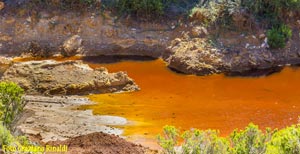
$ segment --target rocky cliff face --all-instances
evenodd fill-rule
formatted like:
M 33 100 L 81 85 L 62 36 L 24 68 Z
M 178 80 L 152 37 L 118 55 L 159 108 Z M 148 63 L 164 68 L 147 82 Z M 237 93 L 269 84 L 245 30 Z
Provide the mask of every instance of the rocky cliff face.
M 32 94 L 55 95 L 59 94 L 64 95 L 69 95 L 78 94 L 80 95 L 92 93 L 101 93 L 124 92 L 140 90 L 131 78 L 129 78 L 125 72 L 108 73 L 107 69 L 103 68 L 94 70 L 87 65 L 82 63 L 81 61 L 74 61 L 58 62 L 50 60 L 46 60 L 44 61 L 32 61 L 14 64 L 6 70 L 1 80 L 6 81 L 12 81 L 18 84 L 26 90 L 27 94 Z
M 45 9 L 41 11 L 39 10 L 21 9 L 8 7 L 0 11 L 0 55 L 15 56 L 20 56 L 49 57 L 59 53 L 68 56 L 78 54 L 89 56 L 115 55 L 138 56 L 146 56 L 158 58 L 165 49 L 168 43 L 172 38 L 175 23 L 170 22 L 161 24 L 155 23 L 143 23 L 137 22 L 131 19 L 124 19 L 120 20 L 106 12 L 100 14 L 98 10 L 83 12 L 79 12 L 71 11 L 65 12 L 61 10 L 49 10 Z
M 246 27 L 238 26 L 246 20 L 244 15 L 234 15 L 234 23 L 239 29 L 231 31 L 217 29 L 221 27 L 204 27 L 192 21 L 185 20 L 178 18 L 176 19 L 152 22 L 145 22 L 137 21 L 130 16 L 119 18 L 107 11 L 100 13 L 96 10 L 92 10 L 80 12 L 69 10 L 65 12 L 59 9 L 20 9 L 13 5 L 9 5 L 12 7 L 4 7 L 0 12 L 0 55 L 10 56 L 49 57 L 60 55 L 67 56 L 80 55 L 89 57 L 110 56 L 132 56 L 158 58 L 162 56 L 167 62 L 169 67 L 176 71 L 188 74 L 207 75 L 216 73 L 237 74 L 241 74 L 258 70 L 272 69 L 284 65 L 300 63 L 300 49 L 299 36 L 300 20 L 299 16 L 295 16 L 293 21 L 289 21 L 289 25 L 293 30 L 293 36 L 288 43 L 287 48 L 276 50 L 270 50 L 267 43 L 266 30 L 258 27 L 250 30 Z M 221 46 L 216 46 L 209 44 L 213 37 L 217 37 L 215 42 Z M 26 1 L 20 1 L 21 4 L 26 3 Z M 99 59 L 99 63 L 105 61 Z M 188 34 L 190 38 L 184 37 Z
M 201 37 L 196 33 L 197 37 L 191 31 L 190 36 L 176 38 L 172 42 L 163 55 L 163 57 L 167 63 L 168 67 L 172 69 L 186 74 L 205 75 L 220 73 L 224 73 L 227 75 L 257 76 L 262 75 L 266 75 L 278 70 L 285 65 L 296 65 L 300 63 L 300 44 L 299 29 L 300 25 L 290 25 L 293 29 L 293 36 L 287 43 L 286 49 L 269 49 L 267 46 L 267 39 L 263 33 L 256 32 L 248 35 L 242 35 L 239 33 L 228 32 L 222 35 L 213 43 L 206 37 Z

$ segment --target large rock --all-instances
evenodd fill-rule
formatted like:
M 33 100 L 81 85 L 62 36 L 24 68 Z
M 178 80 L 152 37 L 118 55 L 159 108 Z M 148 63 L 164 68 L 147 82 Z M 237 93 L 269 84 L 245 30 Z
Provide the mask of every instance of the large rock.
M 206 43 L 205 44 L 206 39 L 197 38 L 189 39 L 182 39 L 176 38 L 172 43 L 167 52 L 164 53 L 164 58 L 170 68 L 183 73 L 190 74 L 203 75 L 207 75 L 222 72 L 220 71 L 224 69 L 224 67 L 222 63 L 222 55 L 219 50 L 210 46 Z
M 1 2 L 0 0 L 0 12 L 5 6 L 4 2 Z
M 71 37 L 64 42 L 62 48 L 62 54 L 65 56 L 73 56 L 83 51 L 82 42 L 82 40 L 80 36 L 79 35 L 75 35 Z
M 12 59 L 11 58 L 1 57 L 0 55 L 0 65 L 8 65 L 12 64 Z
M 4 73 L 7 68 L 12 64 L 12 59 L 4 57 L 1 57 L 0 55 L 0 76 Z
M 18 83 L 21 87 L 25 89 L 28 94 L 40 94 L 49 95 L 64 94 L 62 95 L 83 94 L 81 95 L 92 93 L 106 93 L 128 91 L 135 91 L 139 89 L 132 79 L 128 77 L 126 73 L 122 72 L 112 73 L 108 73 L 107 69 L 103 68 L 98 69 L 94 70 L 87 65 L 82 63 L 82 61 L 74 61 L 58 62 L 51 60 L 47 60 L 43 61 L 32 61 L 20 63 L 16 63 L 6 70 L 1 80 L 12 81 Z

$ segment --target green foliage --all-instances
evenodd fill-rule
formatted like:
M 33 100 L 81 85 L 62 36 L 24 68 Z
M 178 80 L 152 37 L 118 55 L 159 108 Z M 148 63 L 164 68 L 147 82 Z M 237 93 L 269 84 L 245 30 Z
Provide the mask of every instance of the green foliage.
M 68 8 L 72 8 L 85 7 L 90 6 L 96 3 L 96 0 L 75 0 L 77 1 L 71 0 L 63 0 L 65 1 L 61 1 L 62 5 Z
M 256 17 L 262 21 L 266 22 L 270 26 L 277 26 L 281 24 L 282 18 L 284 18 L 285 13 L 289 11 L 296 11 L 300 9 L 300 0 L 243 0 L 242 3 L 242 7 L 247 9 L 250 13 L 254 14 Z
M 97 5 L 99 1 L 95 0 L 30 0 L 31 3 L 29 3 L 30 5 L 30 7 L 39 7 L 43 6 L 50 7 L 57 7 L 61 9 L 73 9 L 80 10 L 86 8 L 97 6 Z
M 137 16 L 144 17 L 153 17 L 157 15 L 161 15 L 164 14 L 164 10 L 166 6 L 172 2 L 174 2 L 174 0 L 117 0 L 114 5 L 118 9 L 120 13 L 129 13 Z
M 199 2 L 191 11 L 190 16 L 195 18 L 200 21 L 208 25 L 217 21 L 219 21 L 218 24 L 225 24 L 230 25 L 231 21 L 231 15 L 240 11 L 241 10 L 246 13 L 250 15 L 254 15 L 257 19 L 263 23 L 263 25 L 268 27 L 277 26 L 281 25 L 283 20 L 289 11 L 300 11 L 300 0 L 199 0 Z
M 2 147 L 2 145 L 11 146 L 29 146 L 33 144 L 28 140 L 28 138 L 24 136 L 20 136 L 14 137 L 8 129 L 1 123 L 0 126 L 0 147 Z
M 230 139 L 232 143 L 232 153 L 237 154 L 254 154 L 265 153 L 266 148 L 266 144 L 265 144 L 270 138 L 270 131 L 267 131 L 266 134 L 263 134 L 261 130 L 259 130 L 258 126 L 257 126 L 253 124 L 249 124 L 248 127 L 247 126 L 245 130 L 238 131 L 236 130 L 230 135 Z
M 168 125 L 163 128 L 163 136 L 159 135 L 158 136 L 159 143 L 161 147 L 165 150 L 166 153 L 171 154 L 175 154 L 175 147 L 177 144 L 177 139 L 179 136 L 178 132 L 179 133 L 178 129 L 177 129 L 173 126 L 168 126 Z
M 228 141 L 225 138 L 219 137 L 219 132 L 214 130 L 209 130 L 203 131 L 196 129 L 195 130 L 189 131 L 185 131 L 182 136 L 183 140 L 184 138 L 184 142 L 182 145 L 182 152 L 188 154 L 190 153 L 195 154 L 222 154 L 229 154 L 228 150 L 230 145 Z
M 300 152 L 300 126 L 298 125 L 294 125 L 292 126 L 281 130 L 274 133 L 271 140 L 267 145 L 267 149 L 266 154 L 299 154 Z
M 286 44 L 286 41 L 292 36 L 292 32 L 290 28 L 289 27 L 285 25 L 282 25 L 278 27 L 273 27 L 272 29 L 268 30 L 267 34 L 268 42 L 269 46 L 274 49 L 280 48 L 284 48 Z
M 253 124 L 249 124 L 245 129 L 240 131 L 236 130 L 232 132 L 228 138 L 224 138 L 219 136 L 219 132 L 214 130 L 206 130 L 204 131 L 196 129 L 195 130 L 187 131 L 182 134 L 180 139 L 178 134 L 179 132 L 176 128 L 172 126 L 168 126 L 164 127 L 164 136 L 159 138 L 159 143 L 165 151 L 164 152 L 168 154 L 300 154 L 300 125 L 294 125 L 281 130 L 271 130 L 268 127 L 264 133 L 257 126 Z M 176 144 L 183 139 L 180 145 Z M 175 147 L 178 145 L 177 149 Z
M 242 2 L 242 6 L 248 9 L 253 13 L 260 15 L 267 14 L 274 14 L 272 13 L 278 14 L 285 10 L 295 10 L 300 8 L 300 0 L 243 0 Z
M 20 112 L 22 111 L 25 104 L 22 98 L 24 92 L 25 91 L 16 84 L 11 82 L 0 82 L 0 121 L 3 121 L 3 124 L 7 127 L 8 127 L 9 129 L 10 125 Z
M 240 1 L 230 0 L 226 1 L 222 1 L 210 0 L 203 3 L 201 2 L 193 8 L 190 12 L 190 18 L 191 18 L 200 22 L 205 26 L 208 26 L 212 24 L 217 22 L 220 24 L 224 25 L 230 22 L 231 18 L 230 17 L 233 13 L 237 11 L 237 10 L 240 6 Z
M 11 145 L 11 143 L 13 143 L 15 139 L 14 139 L 13 135 L 11 135 L 10 131 L 5 128 L 1 123 L 0 125 L 0 145 L 2 148 L 2 145 Z

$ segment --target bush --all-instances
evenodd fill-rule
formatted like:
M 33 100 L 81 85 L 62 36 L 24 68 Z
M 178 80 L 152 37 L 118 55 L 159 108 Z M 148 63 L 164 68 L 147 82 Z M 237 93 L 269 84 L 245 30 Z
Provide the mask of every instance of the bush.
M 144 17 L 155 17 L 155 16 L 164 14 L 164 10 L 167 5 L 168 5 L 175 0 L 117 0 L 114 5 L 118 9 L 120 13 L 129 13 L 137 16 Z
M 178 129 L 177 129 L 173 126 L 168 126 L 168 125 L 163 128 L 163 132 L 164 132 L 162 136 L 160 135 L 158 135 L 158 138 L 160 146 L 164 149 L 166 153 L 170 154 L 174 154 L 176 153 L 175 151 L 175 147 L 177 144 L 177 139 L 179 136 L 178 132 L 179 133 Z
M 265 153 L 266 147 L 266 142 L 270 140 L 270 133 L 271 133 L 269 129 L 268 130 L 264 135 L 261 130 L 259 130 L 258 126 L 257 126 L 253 124 L 249 124 L 248 127 L 247 126 L 245 130 L 238 131 L 236 130 L 230 135 L 230 139 L 232 144 L 232 150 L 231 148 L 232 153 L 237 154 L 260 154 Z
M 14 142 L 14 138 L 13 135 L 11 135 L 10 131 L 6 129 L 3 125 L 4 124 L 0 124 L 0 147 L 2 147 L 2 145 L 12 145 L 10 144 Z
M 247 9 L 250 13 L 254 14 L 259 19 L 265 22 L 270 26 L 274 26 L 280 24 L 282 19 L 283 18 L 284 18 L 285 13 L 289 11 L 296 11 L 300 9 L 300 0 L 243 0 L 242 3 L 242 7 Z
M 63 0 L 65 1 L 61 1 L 62 5 L 67 8 L 74 8 L 87 7 L 92 5 L 96 3 L 98 1 L 94 0 L 75 0 L 77 1 L 71 0 Z
M 3 121 L 4 126 L 10 128 L 10 125 L 20 112 L 22 111 L 25 104 L 22 98 L 24 92 L 25 91 L 16 84 L 11 82 L 0 82 L 0 121 Z
M 265 26 L 270 27 L 275 26 L 279 26 L 289 11 L 299 11 L 300 7 L 300 0 L 204 0 L 206 1 L 200 0 L 198 5 L 193 8 L 190 15 L 191 16 L 205 23 L 213 23 L 216 21 L 221 21 L 221 24 L 230 24 L 231 19 L 231 15 L 237 12 L 242 11 L 248 14 L 254 15 L 257 19 L 261 21 Z
M 14 137 L 11 133 L 8 128 L 10 128 L 10 124 L 15 120 L 18 114 L 22 111 L 25 104 L 22 98 L 24 92 L 25 91 L 16 84 L 12 82 L 0 82 L 0 148 L 3 145 L 20 147 L 21 146 L 26 146 L 31 145 L 30 141 L 24 136 L 20 136 Z
M 38 7 L 43 7 L 41 6 L 47 7 L 51 7 L 49 8 L 56 7 L 57 7 L 61 9 L 76 9 L 77 11 L 83 9 L 91 7 L 99 6 L 97 5 L 100 4 L 98 0 L 29 0 L 29 6 L 33 8 Z
M 33 144 L 28 140 L 28 138 L 24 136 L 20 136 L 14 137 L 8 129 L 6 128 L 1 124 L 0 125 L 0 147 L 2 148 L 3 145 L 10 146 L 29 146 Z
M 183 133 L 182 138 L 184 139 L 184 143 L 182 145 L 182 153 L 188 154 L 193 153 L 200 154 L 204 154 L 209 153 L 216 154 L 220 153 L 221 154 L 230 154 L 229 151 L 229 146 L 230 144 L 225 138 L 219 137 L 219 132 L 214 130 L 209 130 L 203 131 L 196 129 L 191 131 L 187 131 Z
M 271 140 L 267 145 L 267 149 L 266 154 L 299 154 L 300 152 L 300 126 L 298 125 L 294 126 L 296 125 L 283 129 L 274 133 Z
M 209 25 L 217 22 L 220 21 L 219 23 L 224 25 L 225 24 L 229 23 L 230 17 L 233 13 L 237 11 L 237 10 L 240 6 L 240 1 L 231 0 L 225 1 L 210 0 L 203 3 L 201 2 L 190 11 L 190 17 L 195 20 L 200 22 L 205 26 L 209 26 Z
M 286 46 L 286 42 L 287 42 L 290 37 L 291 39 L 292 33 L 291 29 L 287 26 L 286 25 L 282 25 L 278 27 L 274 27 L 270 30 L 268 30 L 267 35 L 269 47 L 275 49 L 280 48 L 284 48 Z
M 171 126 L 164 127 L 164 137 L 159 136 L 159 143 L 165 151 L 164 152 L 168 154 L 235 154 L 300 154 L 300 125 L 294 125 L 281 130 L 275 130 L 267 129 L 264 133 L 257 126 L 253 124 L 249 124 L 245 129 L 239 131 L 235 130 L 230 136 L 226 138 L 220 137 L 218 131 L 212 130 L 208 130 L 202 131 L 197 129 L 189 131 L 184 132 L 180 139 L 179 132 L 175 127 Z M 182 143 L 176 147 L 178 142 L 182 140 L 183 139 Z

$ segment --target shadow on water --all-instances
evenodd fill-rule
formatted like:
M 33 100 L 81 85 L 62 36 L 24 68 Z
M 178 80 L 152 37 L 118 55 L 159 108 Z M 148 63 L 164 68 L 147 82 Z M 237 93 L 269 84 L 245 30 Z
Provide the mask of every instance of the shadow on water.
M 227 72 L 221 73 L 228 77 L 263 77 L 267 76 L 272 75 L 275 73 L 279 73 L 285 68 L 283 67 L 272 67 L 274 68 L 260 69 L 252 69 L 247 71 L 239 72 Z M 170 67 L 166 67 L 171 71 L 177 73 L 177 74 L 186 75 L 185 73 Z M 293 67 L 296 69 L 300 67 L 298 66 Z M 207 76 L 209 76 L 208 74 Z
M 247 71 L 239 72 L 225 72 L 224 75 L 230 77 L 260 77 L 267 76 L 271 75 L 275 73 L 279 73 L 285 68 L 283 67 L 272 67 L 274 68 L 260 69 L 252 69 Z
M 156 59 L 156 58 L 145 56 L 126 56 L 128 55 L 121 56 L 117 56 L 114 55 L 110 56 L 99 56 L 83 57 L 82 59 L 83 61 L 88 63 L 103 64 L 108 64 L 120 62 L 125 61 L 151 61 Z

